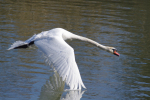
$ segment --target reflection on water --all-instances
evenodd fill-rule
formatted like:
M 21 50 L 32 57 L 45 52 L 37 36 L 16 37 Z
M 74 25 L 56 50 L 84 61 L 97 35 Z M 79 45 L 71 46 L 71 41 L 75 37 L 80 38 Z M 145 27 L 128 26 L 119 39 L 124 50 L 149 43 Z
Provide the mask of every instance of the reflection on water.
M 82 96 L 84 92 L 85 91 L 78 90 L 64 91 L 65 82 L 61 80 L 63 79 L 60 77 L 59 76 L 57 72 L 55 72 L 53 76 L 52 75 L 43 87 L 42 85 L 42 89 L 39 97 L 39 100 L 80 100 L 80 99 Z M 63 93 L 64 93 L 66 94 L 64 96 Z M 68 92 L 66 93 L 64 92 Z
M 62 77 L 61 79 L 56 71 L 53 76 L 51 76 L 44 86 L 43 86 L 40 94 L 40 98 L 38 99 L 43 100 L 60 100 L 62 94 L 64 90 L 65 83 L 66 82 L 62 81 Z

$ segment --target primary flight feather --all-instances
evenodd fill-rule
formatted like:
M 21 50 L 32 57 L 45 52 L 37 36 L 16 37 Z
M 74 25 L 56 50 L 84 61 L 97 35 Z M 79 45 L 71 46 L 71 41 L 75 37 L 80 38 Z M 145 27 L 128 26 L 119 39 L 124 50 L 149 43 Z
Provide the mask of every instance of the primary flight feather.
M 117 51 L 114 47 L 105 46 L 98 43 L 92 40 L 82 36 L 76 35 L 64 29 L 60 28 L 53 28 L 55 29 L 50 29 L 52 30 L 42 32 L 36 35 L 33 35 L 32 37 L 25 41 L 18 41 L 14 42 L 8 50 L 15 49 L 23 48 L 27 48 L 31 45 L 35 44 L 45 55 L 47 57 L 48 61 L 50 61 L 53 67 L 53 69 L 57 71 L 60 76 L 61 78 L 62 76 L 63 81 L 65 81 L 68 86 L 69 84 L 70 90 L 82 89 L 80 88 L 83 88 L 81 87 L 86 88 L 83 83 L 81 78 L 79 70 L 76 62 L 75 59 L 74 49 L 65 42 L 65 40 L 70 39 L 77 39 L 79 40 L 88 42 L 97 46 L 98 47 L 110 52 L 118 56 L 119 56 L 119 52 L 118 54 Z

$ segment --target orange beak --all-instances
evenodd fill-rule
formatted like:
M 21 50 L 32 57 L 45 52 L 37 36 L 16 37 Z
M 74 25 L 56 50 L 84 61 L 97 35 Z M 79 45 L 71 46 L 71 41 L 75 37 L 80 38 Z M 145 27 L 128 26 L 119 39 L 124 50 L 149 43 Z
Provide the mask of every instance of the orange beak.
M 120 55 L 115 49 L 113 53 L 113 54 L 117 56 L 121 56 Z

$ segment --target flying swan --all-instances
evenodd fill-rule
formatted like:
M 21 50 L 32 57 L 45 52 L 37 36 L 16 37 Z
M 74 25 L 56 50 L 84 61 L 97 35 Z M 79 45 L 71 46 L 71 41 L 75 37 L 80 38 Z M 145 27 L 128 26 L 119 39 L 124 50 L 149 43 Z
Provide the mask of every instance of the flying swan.
M 64 29 L 60 28 L 55 28 L 48 31 L 44 31 L 36 35 L 36 34 L 32 36 L 32 37 L 25 41 L 18 41 L 14 42 L 8 50 L 15 49 L 23 48 L 27 48 L 32 45 L 35 44 L 47 57 L 51 62 L 53 66 L 54 70 L 56 70 L 58 73 L 70 88 L 70 90 L 74 90 L 84 88 L 86 88 L 83 83 L 81 78 L 79 70 L 76 62 L 75 59 L 74 49 L 65 42 L 65 40 L 70 39 L 75 39 L 88 42 L 100 48 L 119 56 L 119 52 L 118 54 L 117 51 L 114 47 L 105 46 L 98 43 L 92 40 L 82 36 L 76 35 Z

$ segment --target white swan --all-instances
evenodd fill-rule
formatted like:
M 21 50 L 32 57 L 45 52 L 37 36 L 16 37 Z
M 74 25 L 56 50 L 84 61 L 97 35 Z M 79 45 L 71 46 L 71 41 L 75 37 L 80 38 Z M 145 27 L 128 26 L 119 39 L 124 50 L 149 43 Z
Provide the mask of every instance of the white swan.
M 105 46 L 98 43 L 92 40 L 82 36 L 76 35 L 64 29 L 60 28 L 56 28 L 51 30 L 42 32 L 36 35 L 34 35 L 29 39 L 25 41 L 17 41 L 11 45 L 11 47 L 7 50 L 22 48 L 27 48 L 31 45 L 34 44 L 46 55 L 53 65 L 54 68 L 59 74 L 66 83 L 68 86 L 69 84 L 70 90 L 82 89 L 81 88 L 81 87 L 86 88 L 83 83 L 81 77 L 75 60 L 74 49 L 65 42 L 64 40 L 71 39 L 76 39 L 88 42 L 97 46 L 98 47 L 110 52 L 118 56 L 119 56 L 119 52 L 118 54 L 117 51 L 114 47 Z

